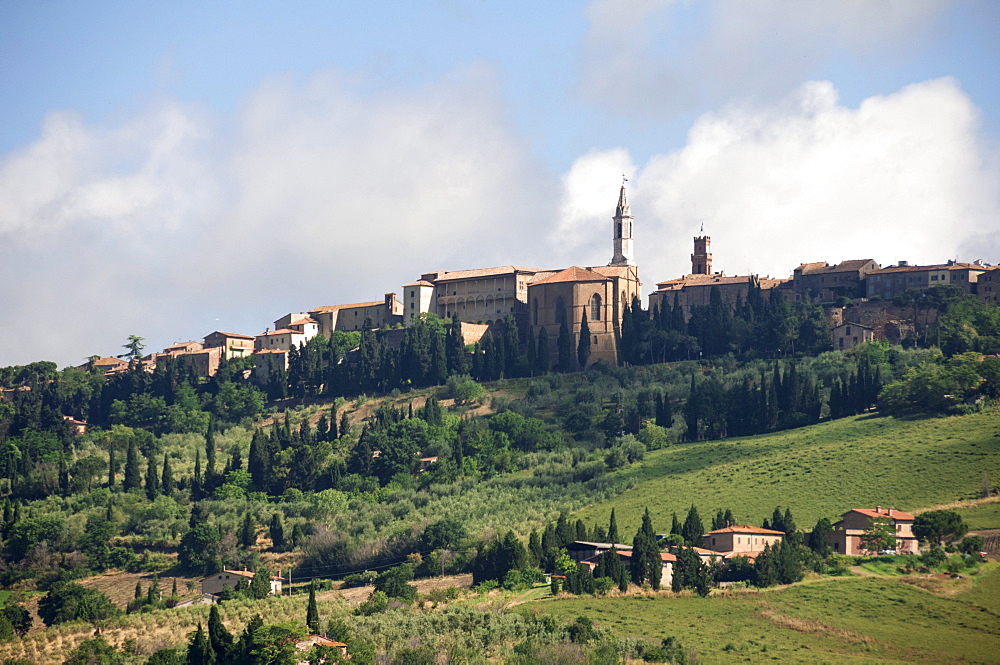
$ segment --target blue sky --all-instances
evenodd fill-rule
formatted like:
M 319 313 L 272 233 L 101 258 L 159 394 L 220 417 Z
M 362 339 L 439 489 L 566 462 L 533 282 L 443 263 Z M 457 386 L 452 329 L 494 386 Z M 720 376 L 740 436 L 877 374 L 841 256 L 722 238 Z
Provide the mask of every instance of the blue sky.
M 68 364 L 117 352 L 129 333 L 146 337 L 151 349 L 223 329 L 255 334 L 285 313 L 327 304 L 375 300 L 425 271 L 517 263 L 545 267 L 603 264 L 610 258 L 610 221 L 622 172 L 628 174 L 644 288 L 686 272 L 691 235 L 703 224 L 712 237 L 718 270 L 787 276 L 800 261 L 872 258 L 882 263 L 981 259 L 1000 263 L 1000 182 L 998 178 L 1000 2 L 856 2 L 597 0 L 587 3 L 81 2 L 0 2 L 0 276 L 7 296 L 0 334 L 0 366 L 45 358 Z M 73 310 L 74 328 L 37 325 L 67 305 Z

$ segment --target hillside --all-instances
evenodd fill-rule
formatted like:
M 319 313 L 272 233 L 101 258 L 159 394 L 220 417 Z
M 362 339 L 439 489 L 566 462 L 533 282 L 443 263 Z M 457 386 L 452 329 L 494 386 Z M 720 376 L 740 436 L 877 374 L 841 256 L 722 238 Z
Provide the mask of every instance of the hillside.
M 612 506 L 623 533 L 635 533 L 644 509 L 649 508 L 656 530 L 668 530 L 674 511 L 682 518 L 693 503 L 704 520 L 720 509 L 730 508 L 738 521 L 758 524 L 778 506 L 791 507 L 799 529 L 810 529 L 819 517 L 832 518 L 853 507 L 887 505 L 910 511 L 980 495 L 984 472 L 992 483 L 1000 482 L 1000 412 L 994 410 L 958 417 L 903 419 L 868 415 L 837 420 L 799 429 L 752 437 L 681 444 L 649 453 L 644 460 L 615 474 L 633 485 L 619 496 L 578 510 L 575 515 L 589 524 L 606 524 Z M 977 527 L 1000 526 L 977 523 Z
M 599 627 L 611 628 L 615 633 L 657 643 L 670 635 L 698 653 L 699 662 L 714 663 L 775 661 L 785 663 L 845 662 L 850 663 L 990 663 L 1000 651 L 1000 570 L 994 563 L 978 575 L 970 589 L 950 595 L 934 595 L 899 578 L 854 577 L 825 579 L 770 591 L 717 593 L 703 599 L 693 595 L 614 598 L 562 598 L 518 606 L 519 613 L 546 614 L 566 621 L 585 614 Z

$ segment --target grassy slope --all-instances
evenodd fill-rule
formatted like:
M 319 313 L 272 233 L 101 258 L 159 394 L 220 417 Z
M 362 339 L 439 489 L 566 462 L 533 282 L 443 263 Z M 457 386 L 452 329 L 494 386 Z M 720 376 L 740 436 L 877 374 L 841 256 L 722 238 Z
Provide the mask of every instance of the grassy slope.
M 993 566 L 972 590 L 954 597 L 941 597 L 897 580 L 874 578 L 831 578 L 771 591 L 713 595 L 704 599 L 694 596 L 560 599 L 521 606 L 518 611 L 550 613 L 565 621 L 583 615 L 620 634 L 644 638 L 655 644 L 669 635 L 678 638 L 687 647 L 696 647 L 701 662 L 772 661 L 794 663 L 876 662 L 911 663 L 961 662 L 995 662 L 1000 649 L 1000 610 L 996 593 L 1000 588 L 1000 568 Z
M 778 505 L 791 507 L 799 529 L 808 529 L 822 516 L 833 518 L 853 507 L 889 505 L 908 510 L 977 496 L 981 489 L 983 472 L 1000 479 L 1000 411 L 992 411 L 959 417 L 901 420 L 889 417 L 861 416 L 773 434 L 729 440 L 682 444 L 648 454 L 644 461 L 619 472 L 636 484 L 616 498 L 584 508 L 575 514 L 589 524 L 605 524 L 613 506 L 621 532 L 631 534 L 638 528 L 644 508 L 649 507 L 657 532 L 669 530 L 672 512 L 677 512 L 681 520 L 693 502 L 706 523 L 718 508 L 732 508 L 737 521 L 759 524 Z

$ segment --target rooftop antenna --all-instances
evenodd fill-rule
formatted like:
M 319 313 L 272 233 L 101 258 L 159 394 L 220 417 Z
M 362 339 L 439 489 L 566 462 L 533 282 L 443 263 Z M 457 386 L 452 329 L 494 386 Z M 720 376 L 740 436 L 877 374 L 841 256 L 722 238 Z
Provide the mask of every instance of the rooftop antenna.
M 625 175 L 625 173 L 624 172 L 622 176 L 623 180 L 623 185 L 624 187 L 624 183 L 628 182 L 628 180 Z

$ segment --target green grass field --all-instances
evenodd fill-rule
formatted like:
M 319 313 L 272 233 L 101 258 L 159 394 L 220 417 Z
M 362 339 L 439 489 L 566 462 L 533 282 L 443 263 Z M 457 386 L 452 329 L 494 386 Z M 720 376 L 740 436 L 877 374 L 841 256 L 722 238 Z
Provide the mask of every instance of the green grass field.
M 618 634 L 643 638 L 654 644 L 671 635 L 688 648 L 695 647 L 701 663 L 754 662 L 771 661 L 785 663 L 943 663 L 947 662 L 996 663 L 1000 652 L 1000 566 L 992 565 L 980 573 L 976 586 L 962 594 L 943 598 L 900 581 L 869 577 L 827 578 L 782 589 L 708 596 L 598 598 L 586 597 L 545 601 L 518 606 L 518 611 L 548 613 L 566 622 L 583 615 Z
M 966 509 L 961 509 L 957 511 L 968 525 L 971 530 L 1000 528 L 1000 502 L 995 502 Z
M 669 530 L 673 511 L 682 519 L 693 502 L 706 524 L 718 509 L 730 508 L 739 522 L 758 524 L 778 505 L 791 507 L 799 530 L 809 530 L 821 516 L 833 519 L 851 508 L 881 505 L 911 510 L 979 496 L 984 472 L 1000 483 L 1000 411 L 994 410 L 958 417 L 901 419 L 863 415 L 769 435 L 676 445 L 647 454 L 646 459 L 619 472 L 634 485 L 614 499 L 588 506 L 574 513 L 589 525 L 606 523 L 613 506 L 621 532 L 630 536 L 638 528 L 643 510 L 648 507 L 657 533 Z M 1000 527 L 1000 508 L 995 504 L 963 512 L 979 528 Z

